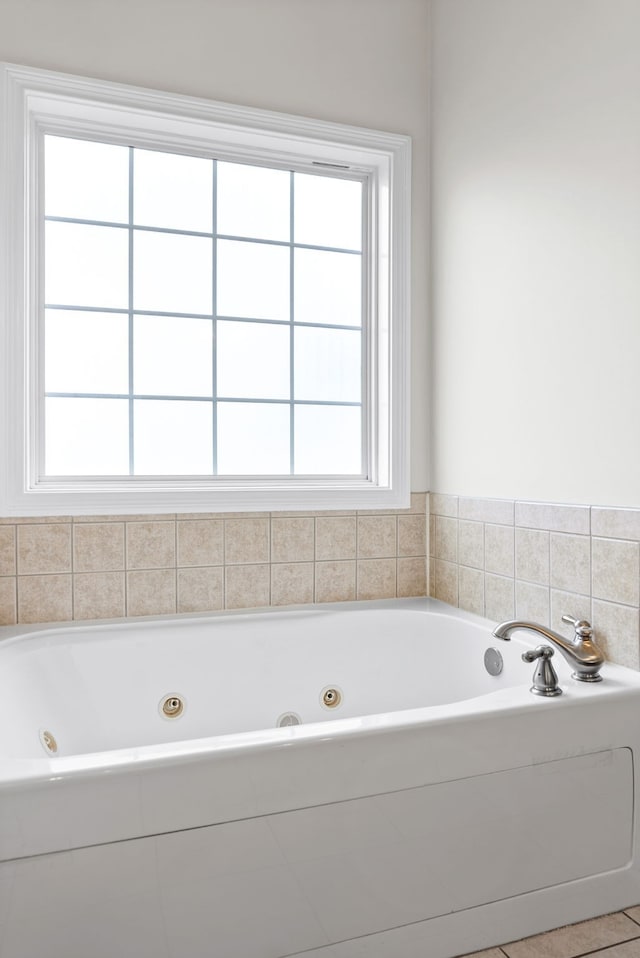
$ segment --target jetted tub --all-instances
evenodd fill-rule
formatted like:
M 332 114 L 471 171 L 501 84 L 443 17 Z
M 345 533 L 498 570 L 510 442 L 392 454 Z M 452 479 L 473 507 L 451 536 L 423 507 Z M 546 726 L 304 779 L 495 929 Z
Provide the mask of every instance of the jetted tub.
M 606 664 L 600 685 L 577 684 L 559 653 L 554 658 L 564 695 L 542 699 L 529 693 L 534 666 L 521 662 L 521 651 L 537 644 L 534 636 L 520 631 L 509 644 L 492 638 L 490 623 L 426 598 L 273 611 L 0 629 L 0 958 L 316 958 L 448 958 L 640 902 L 638 793 L 633 774 L 640 748 L 640 673 Z M 501 675 L 489 675 L 482 661 L 489 646 L 505 657 Z

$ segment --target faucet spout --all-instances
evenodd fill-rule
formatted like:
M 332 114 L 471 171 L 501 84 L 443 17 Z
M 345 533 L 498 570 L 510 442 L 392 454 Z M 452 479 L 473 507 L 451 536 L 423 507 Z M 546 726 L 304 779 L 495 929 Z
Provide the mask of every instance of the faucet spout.
M 555 646 L 574 669 L 573 676 L 576 680 L 584 682 L 597 682 L 602 680 L 600 670 L 604 662 L 604 655 L 593 640 L 593 631 L 587 620 L 576 620 L 568 616 L 563 616 L 563 621 L 573 624 L 575 632 L 573 639 L 569 639 L 542 624 L 518 620 L 512 620 L 501 623 L 492 631 L 495 637 L 504 641 L 509 641 L 513 632 L 520 630 L 527 630 L 543 637 Z

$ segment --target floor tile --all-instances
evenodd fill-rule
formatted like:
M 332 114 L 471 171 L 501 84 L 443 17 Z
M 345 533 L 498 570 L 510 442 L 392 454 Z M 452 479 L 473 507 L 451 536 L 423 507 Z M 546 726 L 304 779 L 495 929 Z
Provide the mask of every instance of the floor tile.
M 640 926 L 621 912 L 562 928 L 540 935 L 502 946 L 508 958 L 578 958 L 586 953 L 633 939 L 640 939 Z M 634 941 L 630 943 L 635 951 L 621 952 L 619 956 L 614 951 L 606 951 L 606 958 L 640 958 L 640 941 Z
M 589 956 L 589 958 L 640 958 L 640 939 L 621 944 Z
M 504 958 L 504 953 L 500 949 L 494 948 L 487 950 L 483 951 L 474 953 L 471 955 L 465 956 L 465 958 Z

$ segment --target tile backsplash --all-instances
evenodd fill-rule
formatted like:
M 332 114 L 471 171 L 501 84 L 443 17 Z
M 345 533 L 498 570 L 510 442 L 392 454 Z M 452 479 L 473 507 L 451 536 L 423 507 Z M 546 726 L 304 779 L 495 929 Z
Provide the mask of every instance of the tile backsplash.
M 246 608 L 262 606 L 425 595 L 427 584 L 427 493 L 413 493 L 409 509 L 386 512 L 269 513 L 16 519 L 0 519 L 0 624 L 28 623 Z
M 439 494 L 430 494 L 429 594 L 458 607 L 497 620 L 520 618 L 541 622 L 569 636 L 572 630 L 561 622 L 563 613 L 590 620 L 595 629 L 596 638 L 610 660 L 639 670 L 640 666 L 640 510 L 468 498 Z
M 516 617 L 535 620 L 569 634 L 560 617 L 566 613 L 590 619 L 609 659 L 640 670 L 640 510 L 551 504 L 413 493 L 410 509 L 387 512 L 268 513 L 16 519 L 0 519 L 0 625 L 245 608 L 424 595 L 428 594 L 496 621 Z

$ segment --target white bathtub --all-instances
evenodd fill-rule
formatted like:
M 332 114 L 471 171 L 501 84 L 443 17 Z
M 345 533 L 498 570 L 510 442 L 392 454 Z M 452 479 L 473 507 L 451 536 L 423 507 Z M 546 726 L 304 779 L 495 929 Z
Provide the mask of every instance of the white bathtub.
M 529 693 L 533 669 L 519 658 L 536 637 L 519 632 L 509 644 L 491 638 L 491 624 L 428 599 L 417 599 L 259 612 L 0 629 L 0 958 L 283 958 L 448 958 L 640 902 L 638 802 L 633 773 L 640 747 L 640 674 L 607 664 L 600 685 L 577 684 L 559 654 L 554 659 L 565 694 L 544 700 Z M 504 655 L 504 672 L 491 677 L 483 666 L 484 651 L 492 645 Z M 183 704 L 180 717 L 166 718 L 161 705 L 174 697 Z M 328 708 L 321 697 L 330 689 L 341 698 L 338 707 Z M 278 720 L 294 714 L 303 724 L 278 728 Z

